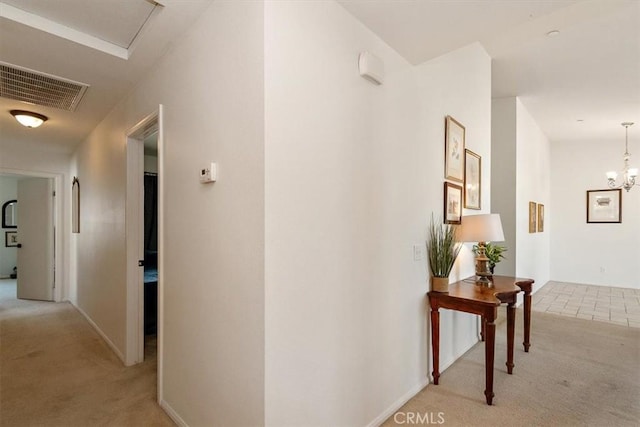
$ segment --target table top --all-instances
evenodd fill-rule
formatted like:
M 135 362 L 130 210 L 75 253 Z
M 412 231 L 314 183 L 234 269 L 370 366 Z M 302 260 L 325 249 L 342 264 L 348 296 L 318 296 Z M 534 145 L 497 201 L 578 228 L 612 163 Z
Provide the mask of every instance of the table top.
M 493 287 L 480 286 L 475 284 L 475 279 L 473 276 L 469 278 L 450 284 L 448 292 L 428 292 L 429 298 L 435 298 L 441 300 L 463 300 L 489 306 L 499 306 L 502 302 L 500 296 L 512 294 L 517 294 L 520 290 L 516 283 L 533 283 L 533 279 L 528 279 L 494 275 L 492 281 Z

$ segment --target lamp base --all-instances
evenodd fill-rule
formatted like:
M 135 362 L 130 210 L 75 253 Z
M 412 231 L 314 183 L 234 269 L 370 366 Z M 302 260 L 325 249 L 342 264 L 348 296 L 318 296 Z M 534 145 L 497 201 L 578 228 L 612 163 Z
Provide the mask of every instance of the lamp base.
M 478 272 L 476 272 L 476 278 L 475 285 L 490 288 L 494 286 L 492 281 L 491 280 L 492 276 L 490 275 L 486 275 L 482 273 Z
M 486 256 L 485 252 L 486 244 L 485 242 L 479 242 L 478 246 L 479 250 L 476 259 L 476 285 L 480 286 L 489 287 L 493 287 L 492 281 L 490 280 L 493 276 L 489 268 L 489 260 Z

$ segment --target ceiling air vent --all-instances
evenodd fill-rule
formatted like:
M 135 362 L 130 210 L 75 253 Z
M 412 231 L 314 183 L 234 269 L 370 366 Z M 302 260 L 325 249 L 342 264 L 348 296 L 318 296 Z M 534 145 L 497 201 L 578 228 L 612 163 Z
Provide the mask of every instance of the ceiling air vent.
M 88 87 L 87 85 L 58 77 L 0 62 L 0 96 L 11 99 L 38 105 L 70 111 L 74 111 L 82 98 Z

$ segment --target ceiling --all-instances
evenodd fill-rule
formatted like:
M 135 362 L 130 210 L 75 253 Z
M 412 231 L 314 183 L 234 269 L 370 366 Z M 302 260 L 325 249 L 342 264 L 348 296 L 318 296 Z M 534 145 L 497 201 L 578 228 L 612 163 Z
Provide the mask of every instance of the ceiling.
M 29 150 L 71 152 L 134 86 L 198 17 L 212 0 L 98 0 L 0 0 L 0 61 L 89 85 L 87 92 L 74 112 L 39 106 L 30 106 L 22 102 L 0 97 L 0 151 L 17 147 Z M 26 109 L 46 115 L 50 119 L 38 129 L 28 129 L 19 125 L 7 112 L 12 109 Z
M 550 141 L 619 142 L 621 150 L 624 132 L 619 123 L 625 121 L 637 121 L 637 129 L 630 128 L 631 153 L 640 150 L 640 107 L 640 1 L 636 0 L 362 0 L 340 0 L 343 7 L 414 65 L 475 42 L 480 42 L 493 59 L 492 91 L 494 97 L 519 96 Z M 27 149 L 71 152 L 146 73 L 209 4 L 212 0 L 0 0 L 0 61 L 84 83 L 90 86 L 75 112 L 39 107 L 30 108 L 48 116 L 50 120 L 39 129 L 27 129 L 18 125 L 9 114 L 0 114 L 0 151 L 18 145 Z M 0 112 L 26 108 L 24 103 L 0 98 Z M 554 38 L 545 35 L 552 30 L 560 31 Z

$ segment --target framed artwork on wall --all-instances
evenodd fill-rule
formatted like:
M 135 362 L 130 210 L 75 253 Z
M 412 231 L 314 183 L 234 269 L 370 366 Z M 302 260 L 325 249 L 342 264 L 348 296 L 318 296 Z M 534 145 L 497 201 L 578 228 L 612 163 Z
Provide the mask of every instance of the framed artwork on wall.
M 535 202 L 529 202 L 529 233 L 534 233 L 536 232 L 537 220 L 537 206 Z
M 446 116 L 445 123 L 445 179 L 464 183 L 464 165 L 465 143 L 465 127 L 450 116 Z
M 542 204 L 538 204 L 537 207 L 537 231 L 539 232 L 543 232 L 544 230 L 544 205 Z
M 444 184 L 444 224 L 461 224 L 462 211 L 463 195 L 462 187 L 458 185 L 446 182 Z
M 622 194 L 621 189 L 609 189 L 605 190 L 587 190 L 587 223 L 621 223 L 621 214 Z
M 465 162 L 464 185 L 464 208 L 480 210 L 481 208 L 481 156 L 465 148 Z
M 18 245 L 18 238 L 17 231 L 6 231 L 5 234 L 5 246 L 8 247 L 17 247 Z

